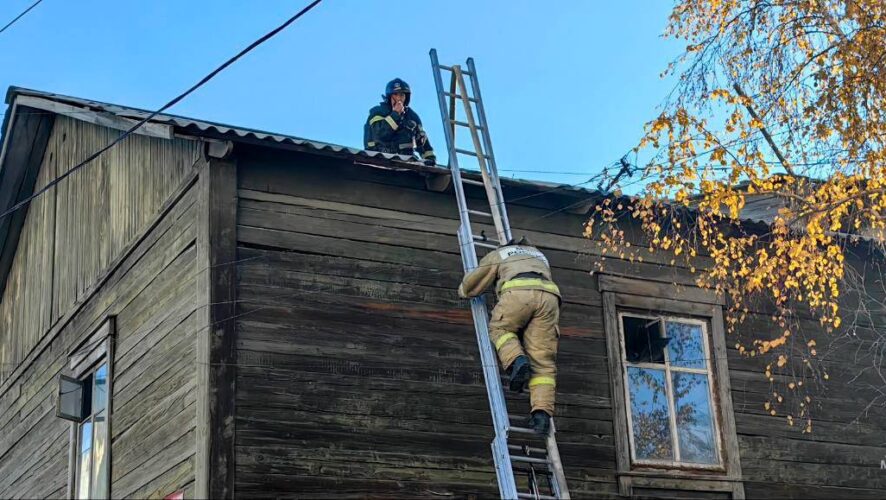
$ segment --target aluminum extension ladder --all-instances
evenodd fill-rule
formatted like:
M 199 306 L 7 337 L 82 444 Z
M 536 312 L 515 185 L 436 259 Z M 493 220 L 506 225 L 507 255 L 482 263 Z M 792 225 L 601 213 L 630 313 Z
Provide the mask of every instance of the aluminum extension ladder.
M 477 247 L 494 249 L 511 239 L 511 232 L 480 92 L 476 69 L 472 58 L 467 59 L 467 71 L 458 66 L 439 65 L 436 50 L 432 48 L 430 55 L 438 99 L 449 155 L 449 166 L 459 209 L 461 223 L 458 232 L 459 245 L 465 273 L 478 266 Z M 495 432 L 492 448 L 500 494 L 503 499 L 570 499 L 555 437 L 553 418 L 548 436 L 540 436 L 531 429 L 511 424 L 511 420 L 524 420 L 525 416 L 509 415 L 499 372 L 497 355 L 489 337 L 487 308 L 483 296 L 470 300 Z M 464 190 L 464 184 L 483 186 L 487 197 L 490 212 L 469 209 Z M 476 158 L 483 181 L 462 178 L 458 158 L 460 154 Z M 471 215 L 491 220 L 495 227 L 497 240 L 487 237 L 485 233 L 475 234 L 470 221 Z M 457 127 L 464 127 L 469 131 L 474 151 L 458 148 L 455 141 Z M 465 121 L 457 121 L 456 108 L 458 100 L 462 103 Z M 448 91 L 443 86 L 443 70 L 452 74 Z M 532 446 L 533 439 L 544 440 L 544 447 Z M 465 75 L 469 76 L 471 92 L 466 84 Z M 518 484 L 523 488 L 527 491 L 518 491 Z M 525 483 L 517 479 L 526 476 Z

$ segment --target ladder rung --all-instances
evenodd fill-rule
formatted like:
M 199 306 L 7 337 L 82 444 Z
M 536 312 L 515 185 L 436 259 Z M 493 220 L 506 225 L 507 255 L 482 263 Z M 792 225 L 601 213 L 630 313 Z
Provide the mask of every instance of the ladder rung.
M 466 184 L 476 185 L 483 186 L 485 185 L 483 181 L 479 181 L 471 179 L 463 178 L 461 178 L 462 182 Z
M 487 241 L 495 243 L 501 243 L 497 240 L 492 238 L 490 238 L 484 235 L 478 235 L 472 234 L 473 239 L 476 241 L 481 241 L 485 242 Z
M 441 65 L 438 65 L 439 68 L 447 71 L 453 71 L 453 69 L 451 66 Z M 473 74 L 469 71 L 465 70 L 461 70 L 461 73 L 467 75 L 471 75 Z
M 523 499 L 528 499 L 551 500 L 558 500 L 557 497 L 546 495 L 537 495 L 529 493 L 518 493 L 518 498 Z
M 488 217 L 492 218 L 492 214 L 487 212 L 483 212 L 483 211 L 469 209 L 468 212 L 471 214 L 475 215 Z
M 510 426 L 509 428 L 511 432 L 512 431 L 519 433 L 534 434 L 532 435 L 543 436 L 539 434 L 534 430 L 535 429 L 524 427 L 514 426 Z
M 487 241 L 496 243 L 500 243 L 497 239 L 487 236 L 485 230 L 481 230 L 481 234 L 472 234 L 472 238 L 475 240 L 480 241 Z
M 448 92 L 443 92 L 443 94 L 450 97 L 455 98 L 461 99 L 463 97 L 459 94 L 455 94 Z M 468 97 L 469 102 L 479 102 L 479 100 L 473 97 Z
M 542 448 L 530 447 L 526 447 L 518 445 L 508 445 L 508 448 L 517 451 L 533 453 L 547 454 L 547 450 Z
M 537 476 L 551 478 L 552 480 L 553 476 L 550 470 L 546 468 L 542 469 L 537 466 L 530 464 L 526 464 L 512 463 L 512 470 L 515 474 L 522 473 L 527 473 L 531 471 Z M 526 468 L 520 467 L 520 466 L 525 464 Z
M 450 120 L 450 122 L 463 127 L 471 128 L 470 124 L 466 122 L 455 120 Z M 479 125 L 474 125 L 474 129 L 475 128 L 482 131 L 483 127 Z
M 480 156 L 475 152 L 467 150 L 456 148 L 455 151 L 462 154 L 469 155 L 476 157 Z
M 499 246 L 493 244 L 480 242 L 475 240 L 474 245 L 476 246 L 493 249 L 497 249 L 498 247 Z
M 523 462 L 527 463 L 548 465 L 548 461 L 545 459 L 530 457 L 519 455 L 511 455 L 510 457 L 512 461 L 519 462 Z

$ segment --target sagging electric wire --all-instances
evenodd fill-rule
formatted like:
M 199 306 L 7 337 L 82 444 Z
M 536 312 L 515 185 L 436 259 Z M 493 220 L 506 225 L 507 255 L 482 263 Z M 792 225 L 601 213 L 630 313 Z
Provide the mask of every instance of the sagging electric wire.
M 125 131 L 106 146 L 93 153 L 61 175 L 48 182 L 45 186 L 23 200 L 17 203 L 0 215 L 0 219 L 4 218 L 19 210 L 69 176 L 87 165 L 120 142 L 161 113 L 178 103 L 249 52 L 283 30 L 319 4 L 323 0 L 315 0 L 273 30 L 267 33 L 227 60 L 188 89 L 168 102 L 160 108 L 142 119 Z
M 0 29 L 0 35 L 12 26 L 43 1 L 44 0 L 37 0 L 26 9 Z

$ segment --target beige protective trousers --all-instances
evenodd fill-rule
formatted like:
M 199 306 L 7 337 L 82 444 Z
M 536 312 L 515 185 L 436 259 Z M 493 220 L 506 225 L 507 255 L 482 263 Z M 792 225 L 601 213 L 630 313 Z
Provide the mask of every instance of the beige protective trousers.
M 513 289 L 503 292 L 491 314 L 490 337 L 497 350 L 502 365 L 506 370 L 519 355 L 525 354 L 530 361 L 532 373 L 529 383 L 530 397 L 532 411 L 543 410 L 553 417 L 555 404 L 556 370 L 556 358 L 559 334 L 559 298 L 554 294 L 540 290 Z

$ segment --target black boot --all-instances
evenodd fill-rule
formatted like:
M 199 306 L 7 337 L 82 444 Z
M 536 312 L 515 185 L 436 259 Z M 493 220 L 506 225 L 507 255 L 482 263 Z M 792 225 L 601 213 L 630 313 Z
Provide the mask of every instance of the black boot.
M 530 363 L 527 357 L 523 355 L 519 355 L 515 360 L 509 369 L 510 377 L 509 387 L 513 392 L 521 393 L 528 379 L 530 370 Z
M 535 430 L 538 434 L 547 435 L 550 428 L 550 422 L 551 416 L 543 410 L 536 410 L 531 413 L 528 425 Z

